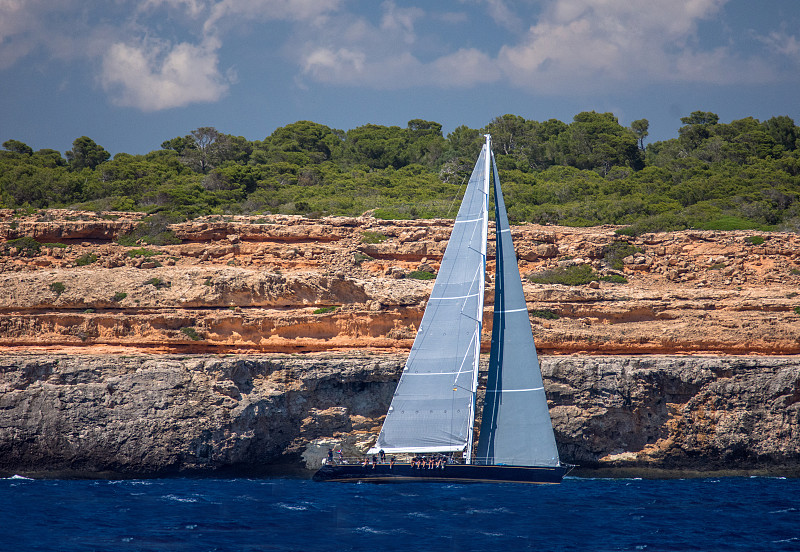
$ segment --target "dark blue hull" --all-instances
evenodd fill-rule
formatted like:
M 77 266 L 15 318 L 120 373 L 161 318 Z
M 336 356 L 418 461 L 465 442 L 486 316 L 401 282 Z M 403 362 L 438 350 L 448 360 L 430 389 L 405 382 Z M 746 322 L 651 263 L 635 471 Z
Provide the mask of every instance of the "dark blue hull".
M 389 483 L 414 482 L 437 482 L 484 483 L 488 482 L 507 483 L 558 484 L 570 468 L 569 466 L 548 467 L 448 464 L 443 468 L 418 468 L 406 463 L 396 463 L 393 467 L 388 464 L 369 465 L 349 464 L 325 465 L 317 471 L 313 477 L 314 481 Z

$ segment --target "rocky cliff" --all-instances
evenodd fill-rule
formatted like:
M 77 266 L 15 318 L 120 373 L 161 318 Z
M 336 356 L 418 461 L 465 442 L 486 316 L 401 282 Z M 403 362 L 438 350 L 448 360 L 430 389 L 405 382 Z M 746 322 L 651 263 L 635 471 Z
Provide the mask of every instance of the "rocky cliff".
M 357 453 L 374 438 L 431 288 L 431 282 L 408 277 L 415 271 L 436 271 L 448 237 L 452 221 L 383 221 L 370 218 L 208 217 L 170 227 L 182 243 L 168 246 L 121 246 L 114 240 L 137 226 L 139 214 L 50 211 L 26 215 L 0 210 L 0 470 L 83 474 L 103 471 L 154 474 L 227 469 L 252 472 L 284 464 L 313 466 L 331 443 Z M 641 236 L 621 245 L 613 227 L 576 228 L 525 225 L 512 228 L 523 275 L 586 263 L 618 283 L 602 281 L 580 286 L 524 283 L 563 459 L 588 466 L 676 469 L 798 469 L 798 421 L 800 326 L 800 235 L 782 233 L 689 231 Z M 492 297 L 490 259 L 484 330 L 490 333 Z
M 267 473 L 287 464 L 315 468 L 329 447 L 343 448 L 347 455 L 359 455 L 374 441 L 404 361 L 404 355 L 350 354 L 342 356 L 321 355 L 137 356 L 26 355 L 0 357 L 0 471 L 7 473 L 74 475 L 126 474 L 165 475 L 183 473 Z M 562 459 L 589 468 L 657 468 L 661 470 L 756 470 L 800 475 L 800 359 L 793 357 L 652 356 L 544 357 L 542 367 Z

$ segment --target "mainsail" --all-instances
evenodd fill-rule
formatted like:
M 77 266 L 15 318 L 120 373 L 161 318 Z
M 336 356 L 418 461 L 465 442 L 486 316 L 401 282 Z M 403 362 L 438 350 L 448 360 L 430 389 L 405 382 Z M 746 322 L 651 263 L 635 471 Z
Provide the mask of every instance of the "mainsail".
M 528 313 L 496 165 L 492 156 L 496 229 L 496 274 L 493 325 L 488 380 L 475 463 L 491 465 L 501 464 L 523 466 L 558 466 L 560 462 L 553 432 Z
M 490 164 L 490 149 L 488 137 L 469 181 L 424 314 L 410 353 L 376 444 L 370 451 L 423 453 L 471 450 L 475 408 L 475 401 L 484 297 Z

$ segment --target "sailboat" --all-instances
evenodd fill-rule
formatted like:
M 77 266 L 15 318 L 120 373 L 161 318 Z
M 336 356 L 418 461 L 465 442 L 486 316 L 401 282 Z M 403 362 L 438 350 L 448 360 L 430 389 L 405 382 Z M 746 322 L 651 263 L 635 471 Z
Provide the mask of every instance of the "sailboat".
M 559 483 L 572 466 L 560 462 L 552 426 L 495 160 L 491 151 L 491 135 L 487 136 L 471 176 L 418 331 L 377 440 L 366 461 L 350 463 L 328 459 L 313 477 L 316 481 L 404 482 L 410 481 Z M 496 266 L 494 310 L 488 377 L 477 448 L 474 442 L 486 266 L 490 183 L 493 179 L 496 229 Z M 396 457 L 412 458 L 408 461 L 395 461 Z

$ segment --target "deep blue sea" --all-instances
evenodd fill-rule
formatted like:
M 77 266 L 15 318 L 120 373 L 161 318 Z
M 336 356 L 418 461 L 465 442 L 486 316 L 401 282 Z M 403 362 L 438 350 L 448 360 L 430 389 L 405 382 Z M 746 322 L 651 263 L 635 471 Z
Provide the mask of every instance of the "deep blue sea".
M 106 481 L 66 480 L 32 480 L 15 477 L 0 480 L 0 551 L 324 551 L 328 552 L 400 550 L 405 551 L 573 551 L 800 550 L 800 479 L 764 478 L 739 478 L 663 480 L 567 478 L 557 486 L 421 484 L 386 485 L 319 483 L 298 479 L 169 479 Z

